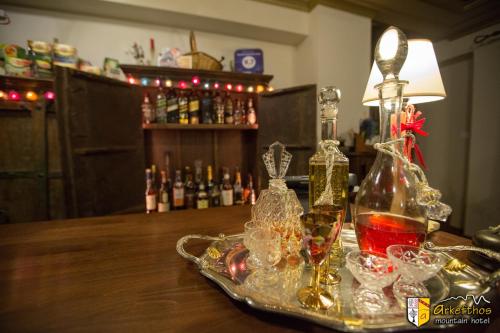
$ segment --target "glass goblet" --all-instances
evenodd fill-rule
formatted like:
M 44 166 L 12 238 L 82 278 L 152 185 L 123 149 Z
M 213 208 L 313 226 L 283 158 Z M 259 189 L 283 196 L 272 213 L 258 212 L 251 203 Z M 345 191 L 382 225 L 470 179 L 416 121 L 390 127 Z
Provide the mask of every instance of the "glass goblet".
M 314 272 L 312 284 L 299 290 L 297 294 L 299 302 L 306 308 L 317 309 L 327 309 L 332 306 L 334 301 L 332 295 L 320 287 L 321 265 L 328 256 L 333 243 L 340 235 L 342 223 L 336 219 L 334 215 L 317 213 L 311 213 L 303 216 L 301 220 L 302 224 L 302 237 L 304 245 L 309 261 L 314 266 Z
M 390 304 L 389 300 L 384 296 L 383 288 L 393 283 L 397 276 L 397 274 L 390 260 L 386 258 L 374 255 L 366 251 L 351 251 L 346 257 L 346 266 L 360 284 L 362 285 L 354 291 L 353 297 L 354 305 L 359 312 L 372 314 L 384 312 L 389 308 Z
M 436 275 L 442 268 L 446 261 L 442 256 L 436 253 L 417 247 L 405 245 L 392 245 L 387 248 L 387 255 L 399 271 L 400 276 L 393 286 L 393 292 L 400 305 L 406 304 L 406 297 L 429 297 L 430 293 L 422 282 Z
M 267 229 L 257 229 L 250 234 L 251 252 L 253 251 L 256 259 L 259 263 L 259 266 L 251 276 L 252 276 L 251 280 L 256 287 L 265 287 L 276 284 L 278 277 L 277 270 L 273 267 L 281 260 L 281 237 L 279 233 L 275 231 Z
M 247 258 L 246 263 L 247 267 L 251 269 L 254 269 L 260 266 L 260 262 L 258 260 L 255 255 L 255 251 L 253 249 L 252 251 L 253 245 L 250 236 L 254 231 L 261 229 L 261 226 L 257 223 L 252 220 L 245 223 L 244 226 L 243 245 L 249 250 L 249 254 Z

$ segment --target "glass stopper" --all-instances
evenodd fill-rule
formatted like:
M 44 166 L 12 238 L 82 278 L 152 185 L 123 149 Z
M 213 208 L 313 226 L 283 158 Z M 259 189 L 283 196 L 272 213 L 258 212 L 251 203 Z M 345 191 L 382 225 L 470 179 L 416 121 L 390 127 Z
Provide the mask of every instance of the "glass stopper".
M 270 145 L 269 150 L 263 154 L 263 159 L 270 178 L 275 179 L 280 179 L 284 178 L 290 163 L 292 156 L 289 152 L 287 152 L 284 145 L 278 141 L 277 141 Z
M 387 28 L 377 42 L 375 49 L 375 59 L 378 67 L 383 76 L 384 80 L 389 79 L 399 79 L 399 73 L 406 59 L 408 51 L 408 43 L 406 35 L 399 29 L 396 27 L 392 26 Z

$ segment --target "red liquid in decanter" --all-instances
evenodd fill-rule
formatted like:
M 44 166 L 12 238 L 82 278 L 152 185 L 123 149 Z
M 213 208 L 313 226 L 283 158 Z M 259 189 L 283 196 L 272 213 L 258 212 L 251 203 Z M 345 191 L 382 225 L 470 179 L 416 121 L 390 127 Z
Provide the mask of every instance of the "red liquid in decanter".
M 356 223 L 356 233 L 360 249 L 378 255 L 386 256 L 386 248 L 391 245 L 396 244 L 401 244 L 405 245 L 418 246 L 425 241 L 426 233 L 426 224 L 410 218 L 391 214 L 369 213 L 357 214 Z

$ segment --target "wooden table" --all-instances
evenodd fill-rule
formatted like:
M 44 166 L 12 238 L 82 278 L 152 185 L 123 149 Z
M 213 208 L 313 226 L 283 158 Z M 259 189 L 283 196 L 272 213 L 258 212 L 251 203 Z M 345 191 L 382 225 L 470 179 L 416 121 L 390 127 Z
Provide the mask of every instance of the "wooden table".
M 327 329 L 301 320 L 255 310 L 244 304 L 233 300 L 213 283 L 199 274 L 196 267 L 176 253 L 175 244 L 180 237 L 194 233 L 216 235 L 221 232 L 229 234 L 243 231 L 243 224 L 250 216 L 249 207 L 232 207 L 195 211 L 181 211 L 164 214 L 143 214 L 7 225 L 0 225 L 0 332 L 234 332 L 332 332 Z M 438 244 L 459 244 L 468 240 L 437 231 L 432 238 Z M 200 255 L 207 243 L 199 242 L 188 247 L 191 252 Z

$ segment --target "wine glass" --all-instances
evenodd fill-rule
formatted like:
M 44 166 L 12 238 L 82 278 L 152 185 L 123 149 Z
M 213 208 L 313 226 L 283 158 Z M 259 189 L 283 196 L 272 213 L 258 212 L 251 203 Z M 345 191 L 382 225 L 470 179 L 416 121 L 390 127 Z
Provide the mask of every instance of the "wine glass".
M 368 313 L 372 314 L 384 312 L 389 308 L 390 304 L 382 289 L 387 286 L 393 283 L 397 276 L 397 273 L 389 259 L 374 255 L 366 251 L 351 251 L 346 257 L 346 266 L 360 284 L 362 285 L 354 291 L 353 298 L 354 304 L 357 310 L 363 313 Z
M 281 237 L 278 232 L 268 229 L 262 228 L 254 231 L 250 234 L 251 252 L 253 252 L 257 262 L 259 263 L 259 266 L 251 276 L 250 283 L 257 287 L 267 287 L 273 285 L 277 282 L 278 278 L 277 270 L 273 267 L 281 260 Z
M 429 297 L 430 293 L 422 282 L 436 275 L 442 268 L 446 261 L 441 255 L 421 248 L 407 245 L 392 245 L 387 248 L 387 255 L 399 271 L 400 276 L 393 286 L 393 291 L 394 295 L 400 304 L 405 304 L 406 297 Z
M 243 245 L 249 250 L 249 254 L 247 258 L 246 263 L 247 267 L 251 269 L 254 269 L 260 266 L 260 264 L 258 260 L 255 255 L 255 251 L 253 249 L 252 251 L 253 245 L 250 237 L 251 233 L 261 228 L 261 226 L 257 223 L 252 220 L 245 223 L 244 226 Z
M 310 262 L 314 267 L 314 277 L 311 286 L 305 287 L 299 290 L 297 294 L 299 302 L 306 308 L 317 309 L 328 309 L 333 303 L 333 298 L 331 294 L 320 287 L 321 265 L 328 255 L 334 241 L 339 237 L 342 224 L 334 215 L 314 212 L 303 216 L 301 220 L 302 224 L 302 239 Z

